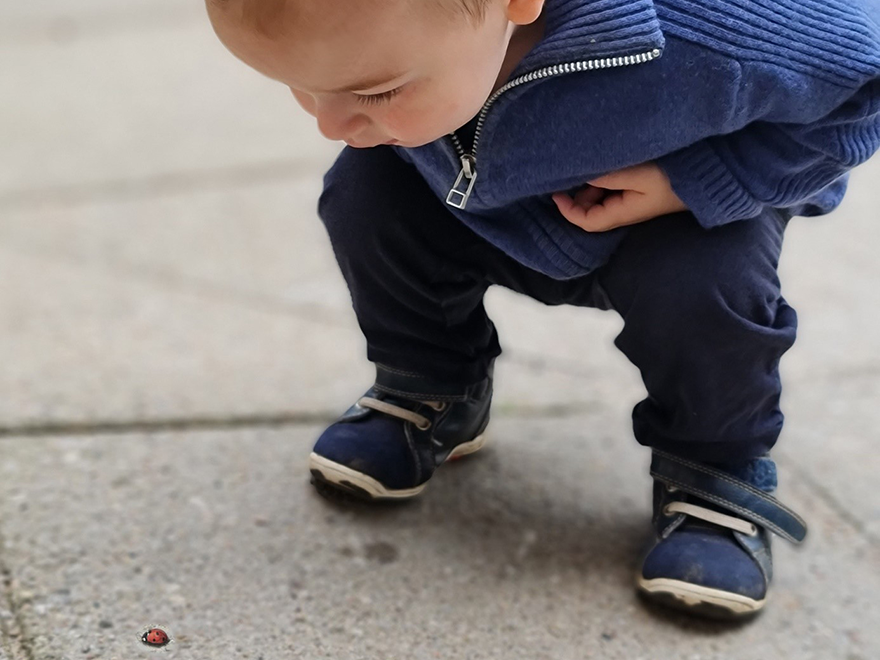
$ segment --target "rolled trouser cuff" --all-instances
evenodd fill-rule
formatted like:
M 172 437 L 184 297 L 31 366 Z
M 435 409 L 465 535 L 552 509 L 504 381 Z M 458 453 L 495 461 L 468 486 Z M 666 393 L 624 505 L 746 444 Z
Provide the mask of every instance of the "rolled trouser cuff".
M 482 390 L 486 377 L 470 383 L 459 383 L 439 381 L 418 373 L 393 367 L 380 363 L 375 363 L 377 373 L 374 387 L 390 394 L 416 400 L 447 401 L 466 401 Z M 491 378 L 494 371 L 494 359 L 487 367 L 487 377 Z

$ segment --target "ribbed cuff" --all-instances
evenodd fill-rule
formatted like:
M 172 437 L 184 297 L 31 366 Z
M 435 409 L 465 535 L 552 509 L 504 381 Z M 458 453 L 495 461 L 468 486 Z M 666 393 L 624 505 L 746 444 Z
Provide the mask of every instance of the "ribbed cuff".
M 735 221 L 756 217 L 762 212 L 762 205 L 748 194 L 731 173 L 708 142 L 704 140 L 685 148 L 659 158 L 655 161 L 668 176 L 673 190 L 693 214 L 702 227 L 711 228 Z

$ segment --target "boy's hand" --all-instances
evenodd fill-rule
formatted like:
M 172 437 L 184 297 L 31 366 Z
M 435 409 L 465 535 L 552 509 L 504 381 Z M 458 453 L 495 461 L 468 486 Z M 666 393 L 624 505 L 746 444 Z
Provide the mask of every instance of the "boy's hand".
M 563 216 L 569 221 L 587 231 L 594 232 L 606 231 L 621 226 L 639 223 L 666 214 L 687 210 L 686 206 L 673 191 L 668 178 L 659 166 L 649 162 L 620 170 L 590 181 L 572 197 L 564 193 L 554 193 L 552 197 Z

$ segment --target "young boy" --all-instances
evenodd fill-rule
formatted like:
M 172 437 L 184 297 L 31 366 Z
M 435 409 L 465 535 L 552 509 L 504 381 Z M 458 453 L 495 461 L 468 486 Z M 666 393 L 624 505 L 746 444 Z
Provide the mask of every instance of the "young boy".
M 648 395 L 633 411 L 635 438 L 653 451 L 655 543 L 644 559 L 637 586 L 653 598 L 700 613 L 737 617 L 762 609 L 771 577 L 770 532 L 799 543 L 807 533 L 803 521 L 771 496 L 776 486 L 775 463 L 767 456 L 781 430 L 779 358 L 795 341 L 796 314 L 781 296 L 777 268 L 784 228 L 791 217 L 825 215 L 842 201 L 849 171 L 880 148 L 880 8 L 875 0 L 485 0 L 206 0 L 219 39 L 241 60 L 288 87 L 325 136 L 348 144 L 326 177 L 319 208 L 378 374 L 374 385 L 318 439 L 309 463 L 317 485 L 374 498 L 403 498 L 418 495 L 441 462 L 480 449 L 489 418 L 494 361 L 502 349 L 481 301 L 488 286 L 498 283 L 550 305 L 568 304 L 617 310 L 626 324 L 614 343 L 641 370 Z

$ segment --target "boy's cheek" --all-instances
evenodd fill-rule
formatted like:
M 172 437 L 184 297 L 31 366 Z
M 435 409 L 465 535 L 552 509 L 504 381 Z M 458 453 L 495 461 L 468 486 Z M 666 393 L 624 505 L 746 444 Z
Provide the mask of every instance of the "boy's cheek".
M 316 117 L 314 101 L 310 95 L 304 94 L 292 89 L 290 91 L 300 106 L 309 114 Z

